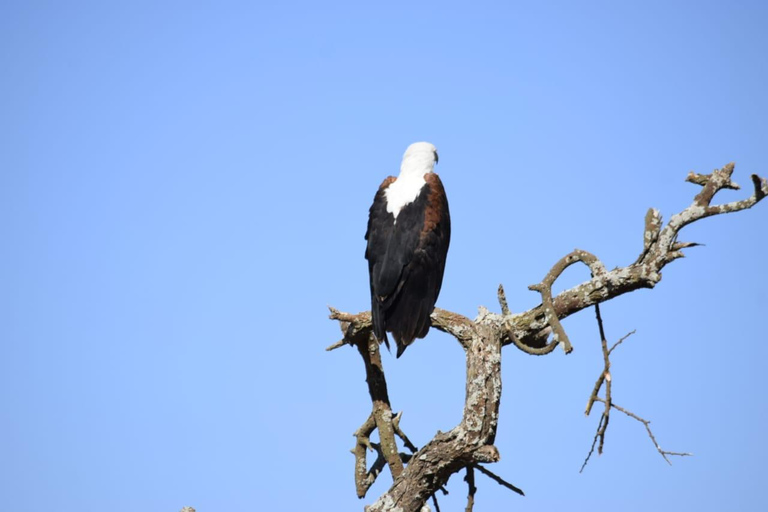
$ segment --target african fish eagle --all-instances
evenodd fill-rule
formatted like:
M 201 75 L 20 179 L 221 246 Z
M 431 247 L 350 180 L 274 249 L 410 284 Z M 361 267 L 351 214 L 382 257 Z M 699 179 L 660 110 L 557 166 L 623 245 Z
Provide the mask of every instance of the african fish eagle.
M 431 325 L 430 317 L 441 288 L 450 236 L 450 220 L 448 203 L 440 178 L 432 171 L 439 158 L 435 146 L 426 142 L 417 142 L 409 146 L 404 154 L 398 178 L 388 176 L 380 186 L 370 210 L 366 236 L 367 246 L 365 255 L 369 267 L 373 329 L 376 338 L 389 346 L 386 331 L 391 332 L 397 345 L 397 358 L 417 338 L 425 337 Z

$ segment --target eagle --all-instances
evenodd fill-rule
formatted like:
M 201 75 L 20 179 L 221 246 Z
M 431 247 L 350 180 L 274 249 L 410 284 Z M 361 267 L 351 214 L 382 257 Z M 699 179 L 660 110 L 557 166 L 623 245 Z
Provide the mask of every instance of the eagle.
M 425 338 L 431 325 L 430 317 L 441 289 L 450 237 L 450 215 L 445 191 L 439 176 L 433 172 L 439 157 L 435 146 L 427 142 L 418 142 L 410 145 L 404 153 L 398 177 L 389 176 L 381 184 L 370 208 L 366 235 L 367 245 L 365 253 L 369 269 L 373 331 L 377 339 L 389 348 L 388 332 L 392 333 L 397 347 L 398 359 L 415 338 Z

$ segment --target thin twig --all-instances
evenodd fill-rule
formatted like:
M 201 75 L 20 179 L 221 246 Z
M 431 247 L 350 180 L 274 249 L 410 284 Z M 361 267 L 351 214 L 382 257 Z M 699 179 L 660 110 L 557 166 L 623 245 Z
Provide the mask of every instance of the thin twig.
M 431 498 L 433 502 L 435 508 L 435 512 L 440 512 L 440 508 L 437 499 L 436 494 L 432 494 Z
M 475 464 L 473 467 L 499 484 L 505 487 L 522 496 L 525 496 L 524 492 L 519 488 L 508 482 L 484 467 L 480 465 Z
M 604 419 L 601 426 L 598 430 L 599 443 L 598 446 L 598 454 L 602 455 L 605 439 L 605 435 L 610 419 L 610 406 L 612 398 L 611 394 L 612 388 L 612 379 L 610 371 L 611 361 L 610 363 L 609 351 L 607 347 L 607 342 L 599 306 L 598 304 L 595 305 L 596 319 L 598 324 L 601 343 L 601 348 L 603 355 L 604 365 L 605 399 L 607 405 L 603 413 Z
M 606 430 L 610 419 L 610 410 L 614 408 L 642 423 L 657 450 L 667 462 L 671 465 L 668 455 L 683 456 L 691 456 L 691 453 L 671 452 L 663 450 L 658 444 L 649 426 L 650 422 L 623 408 L 613 403 L 611 394 L 612 386 L 612 377 L 610 371 L 611 362 L 610 355 L 614 349 L 635 332 L 631 331 L 619 340 L 609 349 L 608 348 L 599 306 L 595 304 L 596 315 L 601 341 L 604 364 L 603 370 L 598 378 L 593 391 L 588 401 L 586 412 L 588 416 L 594 402 L 602 402 L 605 407 L 600 419 L 590 450 L 579 472 L 582 473 L 593 453 L 596 443 L 598 447 L 598 454 L 602 454 Z M 603 384 L 605 384 L 605 398 L 600 398 L 598 394 Z
M 584 461 L 578 473 L 582 473 L 591 457 L 593 453 L 599 436 L 601 431 L 602 424 L 606 416 L 602 414 L 594 437 L 589 452 Z
M 332 351 L 341 347 L 350 344 L 344 339 L 342 339 L 329 346 L 324 350 L 328 351 Z
M 672 465 L 671 461 L 667 458 L 667 455 L 672 456 L 678 456 L 682 457 L 689 456 L 693 456 L 693 454 L 688 452 L 674 452 L 663 450 L 658 443 L 649 426 L 650 422 L 627 410 L 612 402 L 611 407 L 612 407 L 640 422 L 644 425 L 650 438 L 657 450 L 667 462 L 670 465 Z M 597 400 L 606 403 L 601 398 Z
M 636 333 L 636 329 L 631 331 L 623 337 L 616 342 L 608 351 L 608 355 L 610 355 L 617 346 L 619 345 L 632 335 Z
M 623 337 L 609 349 L 599 306 L 597 303 L 595 309 L 596 320 L 598 325 L 601 348 L 604 366 L 597 380 L 594 388 L 589 398 L 585 412 L 586 416 L 590 414 L 593 405 L 595 401 L 600 400 L 598 394 L 604 383 L 605 385 L 605 398 L 604 402 L 606 405 L 601 415 L 591 447 L 580 469 L 580 474 L 584 470 L 594 452 L 596 443 L 598 455 L 602 455 L 605 441 L 605 437 L 610 420 L 610 406 L 612 399 L 612 378 L 610 370 L 611 364 L 610 357 L 611 351 L 630 335 L 629 334 Z
M 400 421 L 402 417 L 403 411 L 394 416 L 392 423 L 395 434 L 402 440 L 405 447 L 409 449 L 413 453 L 417 453 L 418 449 L 410 440 L 402 430 L 400 426 Z
M 465 508 L 465 512 L 472 512 L 474 505 L 474 499 L 477 489 L 475 485 L 474 470 L 471 465 L 466 467 L 466 474 L 464 480 L 466 483 L 467 481 L 468 489 L 467 505 Z

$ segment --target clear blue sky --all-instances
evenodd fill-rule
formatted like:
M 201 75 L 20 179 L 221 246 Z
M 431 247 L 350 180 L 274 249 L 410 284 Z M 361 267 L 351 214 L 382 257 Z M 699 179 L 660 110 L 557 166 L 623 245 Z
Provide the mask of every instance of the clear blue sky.
M 706 172 L 734 160 L 742 191 L 721 194 L 721 201 L 747 196 L 752 171 L 768 176 L 768 8 L 766 2 L 385 2 L 26 2 L 0 5 L 0 433 L 0 510 L 11 512 L 168 512 L 191 504 L 200 512 L 362 510 L 353 485 L 352 435 L 370 409 L 360 358 L 353 349 L 323 352 L 340 334 L 327 318 L 326 304 L 350 311 L 367 310 L 369 299 L 363 240 L 368 208 L 381 179 L 398 171 L 401 155 L 409 143 L 427 139 L 440 149 L 439 171 L 449 194 L 454 234 L 439 306 L 473 317 L 480 304 L 496 310 L 495 287 L 504 282 L 514 311 L 536 306 L 537 295 L 525 289 L 575 246 L 596 253 L 610 267 L 632 263 L 642 247 L 642 221 L 648 207 L 658 207 L 666 218 L 688 205 L 698 188 L 683 181 L 688 171 Z M 480 476 L 476 510 L 695 510 L 767 510 L 768 497 L 762 488 L 768 456 L 768 399 L 765 395 L 768 202 L 746 212 L 704 221 L 685 230 L 681 239 L 707 244 L 667 268 L 659 287 L 613 300 L 602 309 L 610 339 L 639 330 L 614 356 L 614 400 L 651 420 L 662 447 L 696 454 L 667 467 L 638 423 L 614 413 L 604 454 L 579 474 L 599 417 L 584 418 L 582 410 L 602 364 L 591 310 L 565 321 L 576 351 L 537 359 L 509 348 L 504 351 L 504 396 L 497 442 L 503 460 L 492 468 L 528 493 L 521 499 Z M 456 341 L 434 331 L 398 360 L 385 354 L 393 407 L 405 411 L 403 426 L 418 446 L 459 422 L 463 397 L 464 357 Z M 442 510 L 463 510 L 466 487 L 459 476 L 450 481 Z M 574 269 L 564 277 L 560 290 L 587 277 L 587 270 Z M 372 490 L 372 498 L 390 485 L 385 475 Z

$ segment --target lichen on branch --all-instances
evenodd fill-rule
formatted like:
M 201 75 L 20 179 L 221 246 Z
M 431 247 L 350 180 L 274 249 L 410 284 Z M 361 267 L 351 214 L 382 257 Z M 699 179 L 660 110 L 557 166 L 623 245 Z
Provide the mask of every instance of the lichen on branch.
M 561 344 L 567 354 L 573 347 L 559 321 L 579 311 L 641 288 L 653 288 L 662 278 L 661 270 L 672 261 L 684 257 L 683 250 L 699 244 L 677 241 L 682 228 L 705 217 L 749 209 L 768 195 L 768 180 L 751 175 L 754 191 L 747 199 L 718 205 L 711 204 L 715 196 L 722 189 L 738 190 L 739 186 L 731 180 L 735 165 L 729 164 L 706 175 L 690 173 L 686 180 L 702 188 L 689 207 L 673 215 L 665 226 L 660 212 L 652 207 L 646 215 L 642 243 L 643 249 L 633 264 L 608 271 L 596 255 L 577 249 L 560 259 L 540 282 L 529 288 L 541 294 L 542 304 L 516 315 L 509 310 L 503 287 L 499 286 L 498 295 L 501 313 L 493 313 L 481 307 L 479 315 L 473 320 L 459 314 L 436 308 L 431 315 L 432 326 L 455 337 L 466 354 L 466 389 L 464 410 L 461 422 L 453 430 L 439 433 L 416 453 L 409 454 L 398 452 L 396 437 L 400 438 L 411 452 L 416 449 L 400 427 L 400 416 L 392 413 L 378 344 L 372 332 L 370 311 L 351 315 L 331 308 L 331 319 L 339 321 L 343 338 L 326 349 L 331 351 L 347 345 L 356 346 L 364 362 L 369 392 L 372 402 L 372 412 L 355 433 L 355 479 L 358 496 L 363 497 L 384 468 L 389 465 L 394 484 L 376 502 L 367 508 L 368 512 L 399 510 L 404 512 L 417 511 L 446 484 L 451 475 L 466 468 L 469 491 L 468 509 L 472 508 L 476 491 L 473 470 L 476 469 L 522 495 L 520 490 L 491 473 L 479 464 L 497 462 L 501 456 L 494 444 L 501 396 L 501 351 L 503 346 L 512 345 L 529 354 L 545 355 Z M 623 339 L 608 350 L 601 324 L 604 367 L 587 405 L 587 414 L 595 402 L 605 403 L 605 407 L 595 438 L 602 448 L 611 409 L 616 409 L 644 424 L 649 435 L 662 456 L 687 454 L 664 451 L 658 446 L 647 421 L 613 403 L 610 390 L 610 353 Z M 592 276 L 589 280 L 553 296 L 551 287 L 565 269 L 576 262 L 582 262 L 590 268 Z M 369 469 L 366 463 L 366 453 L 371 450 L 377 452 L 377 459 Z M 378 428 L 381 443 L 370 442 L 370 436 Z M 607 384 L 605 399 L 597 396 L 603 384 Z

